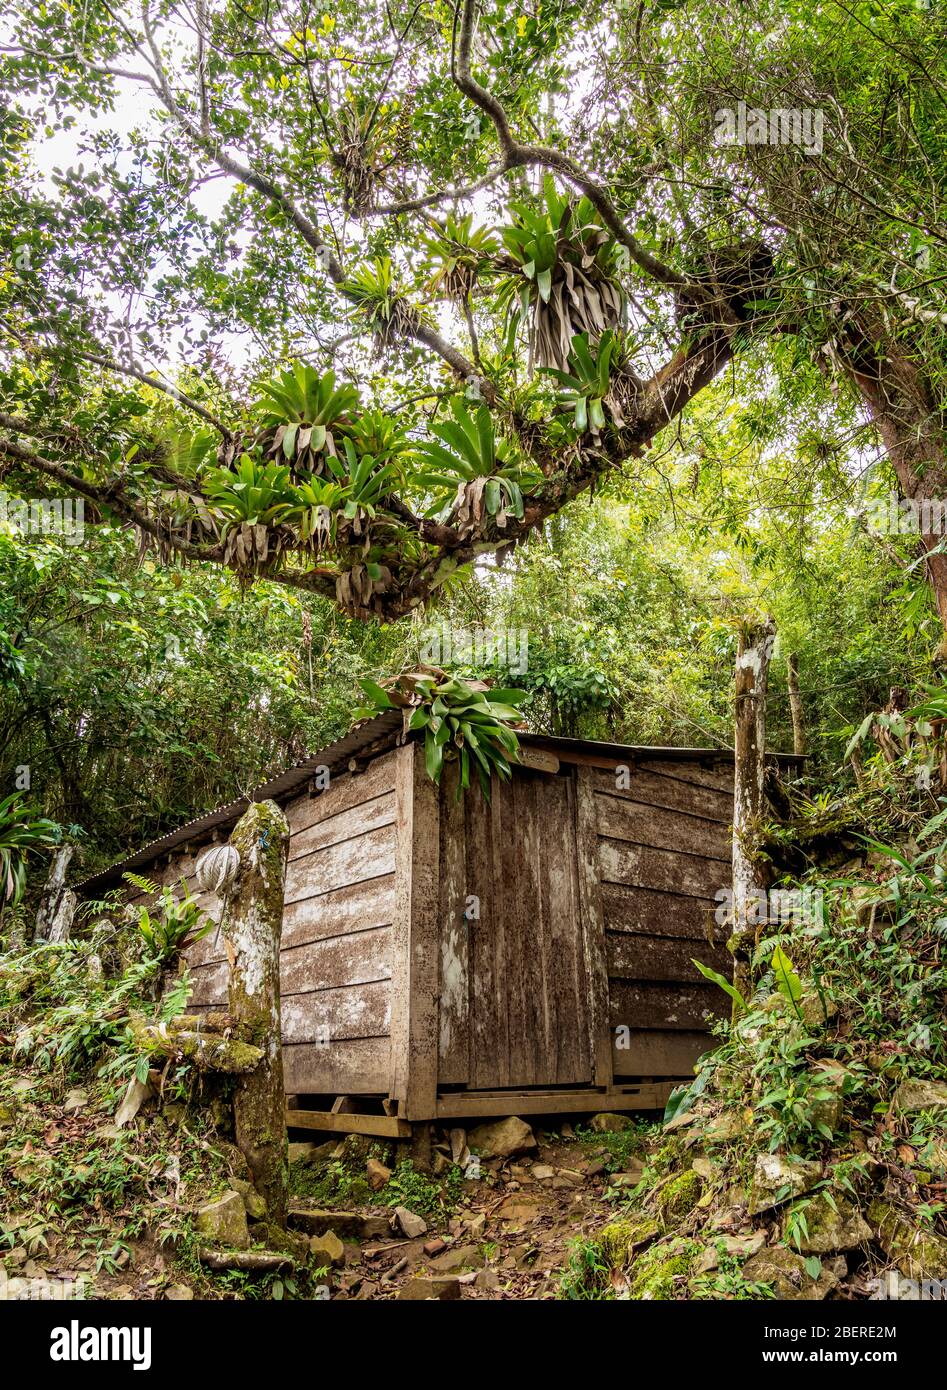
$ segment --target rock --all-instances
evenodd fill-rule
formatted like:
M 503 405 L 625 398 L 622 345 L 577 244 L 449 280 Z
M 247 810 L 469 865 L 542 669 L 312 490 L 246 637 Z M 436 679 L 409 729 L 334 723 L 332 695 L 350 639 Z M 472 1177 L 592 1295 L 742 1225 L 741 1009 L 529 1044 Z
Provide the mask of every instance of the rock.
M 320 1235 L 330 1230 L 340 1237 L 358 1240 L 384 1238 L 390 1234 L 388 1217 L 367 1215 L 346 1210 L 324 1209 L 290 1206 L 288 1224 L 310 1235 Z
M 868 1219 L 885 1254 L 894 1262 L 902 1275 L 912 1280 L 935 1279 L 947 1279 L 947 1240 L 932 1232 L 920 1230 L 888 1202 L 878 1199 L 868 1209 Z
M 88 1094 L 86 1090 L 82 1088 L 74 1088 L 69 1091 L 66 1096 L 62 1107 L 65 1114 L 73 1113 L 83 1108 L 88 1102 Z
M 440 1273 L 452 1273 L 459 1270 L 482 1262 L 478 1248 L 474 1243 L 451 1248 L 432 1261 L 431 1268 Z
M 821 1164 L 801 1159 L 792 1159 L 776 1154 L 758 1154 L 754 1168 L 749 1210 L 753 1215 L 807 1191 L 819 1181 L 822 1175 Z
M 611 1185 L 619 1187 L 634 1187 L 639 1183 L 644 1171 L 644 1165 L 637 1161 L 632 1160 L 629 1168 L 620 1172 L 611 1173 L 608 1180 Z
M 732 1259 L 748 1259 L 760 1252 L 766 1244 L 766 1234 L 762 1230 L 748 1235 L 734 1236 L 720 1236 L 714 1244 L 706 1246 L 698 1264 L 696 1272 L 701 1273 L 712 1271 L 718 1267 L 721 1254 Z
M 441 1152 L 435 1152 L 432 1161 L 432 1172 L 434 1177 L 442 1177 L 455 1166 L 450 1158 L 445 1154 Z
M 486 1217 L 484 1212 L 478 1212 L 469 1217 L 463 1219 L 463 1227 L 473 1239 L 479 1239 L 483 1234 L 486 1223 Z
M 633 1127 L 633 1122 L 628 1116 L 615 1112 L 601 1112 L 593 1115 L 589 1121 L 589 1128 L 595 1133 L 620 1133 Z
M 813 1279 L 806 1271 L 804 1257 L 783 1246 L 777 1246 L 762 1250 L 747 1260 L 742 1269 L 742 1277 L 746 1282 L 771 1284 L 776 1299 L 792 1301 L 819 1301 L 825 1298 L 839 1282 L 845 1268 L 843 1259 L 839 1267 L 823 1266 L 818 1279 Z
M 479 1125 L 468 1136 L 469 1147 L 477 1152 L 481 1159 L 503 1158 L 537 1149 L 537 1142 L 531 1128 L 517 1116 L 510 1116 L 496 1122 Z
M 713 1143 L 726 1143 L 734 1141 L 746 1133 L 748 1128 L 748 1123 L 744 1116 L 730 1109 L 715 1117 L 701 1129 L 706 1141 Z
M 935 1081 L 930 1079 L 908 1078 L 900 1083 L 895 1091 L 892 1102 L 895 1108 L 903 1113 L 941 1109 L 947 1106 L 947 1083 Z
M 474 1287 L 479 1290 L 494 1291 L 500 1288 L 501 1284 L 499 1277 L 495 1271 L 487 1268 L 479 1270 L 476 1275 L 474 1281 Z
M 701 1196 L 702 1184 L 700 1177 L 693 1169 L 687 1169 L 664 1184 L 657 1192 L 657 1205 L 665 1229 L 676 1226 L 693 1210 Z
M 215 1201 L 205 1204 L 196 1210 L 195 1223 L 200 1234 L 213 1243 L 239 1250 L 246 1250 L 250 1244 L 246 1209 L 241 1195 L 231 1190 Z
M 427 1224 L 422 1218 L 403 1206 L 397 1206 L 394 1211 L 395 1219 L 399 1228 L 407 1238 L 412 1239 L 423 1235 L 428 1229 Z
M 692 1159 L 691 1166 L 696 1173 L 705 1181 L 710 1181 L 715 1175 L 716 1171 L 716 1167 L 710 1159 L 704 1156 L 698 1155 Z
M 0 1104 L 0 1127 L 8 1127 L 14 1124 L 16 1116 L 16 1110 L 15 1106 L 9 1103 Z
M 375 1158 L 370 1158 L 366 1165 L 366 1175 L 370 1188 L 374 1191 L 379 1191 L 389 1182 L 392 1176 L 392 1170 Z
M 468 1146 L 466 1132 L 463 1128 L 458 1127 L 450 1130 L 449 1136 L 450 1150 L 452 1161 L 459 1166 L 464 1166 L 464 1153 Z
M 550 1165 L 546 1164 L 534 1164 L 530 1175 L 537 1181 L 546 1181 L 554 1177 L 556 1173 L 556 1169 Z
M 241 1195 L 248 1217 L 253 1220 L 261 1220 L 265 1218 L 267 1209 L 265 1199 L 253 1186 L 250 1182 L 239 1178 L 231 1178 L 229 1185 L 233 1190 Z
M 521 1222 L 533 1220 L 540 1212 L 540 1197 L 536 1196 L 531 1196 L 515 1194 L 508 1197 L 502 1204 L 496 1213 L 499 1220 L 507 1222 Z
M 437 1256 L 447 1248 L 447 1242 L 441 1238 L 438 1237 L 424 1243 L 422 1248 L 425 1255 L 432 1257 Z
M 165 1291 L 165 1299 L 171 1301 L 192 1301 L 194 1298 L 194 1292 L 192 1288 L 185 1284 L 180 1283 L 169 1286 Z
M 450 1300 L 461 1299 L 461 1284 L 457 1277 L 440 1277 L 438 1278 L 414 1278 L 401 1287 L 397 1296 L 397 1301 Z
M 844 1088 L 846 1080 L 850 1074 L 844 1066 L 832 1060 L 822 1060 L 813 1067 L 809 1074 L 810 1091 L 827 1092 L 822 1098 L 813 1102 L 810 1111 L 812 1122 L 817 1125 L 824 1124 L 833 1132 L 837 1131 L 842 1121 L 844 1102 Z
M 309 1251 L 319 1266 L 338 1266 L 344 1263 L 345 1253 L 343 1243 L 335 1233 L 328 1231 L 320 1235 L 311 1236 L 309 1243 Z
M 853 1250 L 865 1245 L 872 1237 L 872 1230 L 856 1207 L 848 1199 L 838 1197 L 834 1209 L 824 1192 L 818 1192 L 805 1209 L 805 1216 L 808 1235 L 799 1234 L 796 1244 L 801 1254 L 825 1254 Z
M 305 1161 L 309 1159 L 316 1153 L 318 1146 L 312 1142 L 290 1142 L 288 1145 L 288 1160 L 290 1164 Z

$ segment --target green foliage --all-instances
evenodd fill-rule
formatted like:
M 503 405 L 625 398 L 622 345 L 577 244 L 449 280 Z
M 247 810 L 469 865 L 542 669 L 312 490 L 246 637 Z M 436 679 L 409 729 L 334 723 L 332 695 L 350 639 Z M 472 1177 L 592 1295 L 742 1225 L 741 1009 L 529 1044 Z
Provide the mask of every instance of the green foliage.
M 459 763 L 458 796 L 470 786 L 470 771 L 474 769 L 485 798 L 489 800 L 491 779 L 495 774 L 507 780 L 511 777 L 510 765 L 516 758 L 520 744 L 511 725 L 521 719 L 516 707 L 525 693 L 516 688 L 491 689 L 482 683 L 472 684 L 431 667 L 417 673 L 407 673 L 387 681 L 384 688 L 367 679 L 360 682 L 372 705 L 356 712 L 362 718 L 387 709 L 400 708 L 406 711 L 407 729 L 424 732 L 426 770 L 431 779 L 439 783 L 445 756 L 453 755 Z
M 167 965 L 189 946 L 208 934 L 215 924 L 199 907 L 182 879 L 180 884 L 181 895 L 176 897 L 172 888 L 166 885 L 160 889 L 148 879 L 127 872 L 123 877 L 133 886 L 158 899 L 152 911 L 145 906 L 139 907 L 137 925 L 147 951 L 147 958 Z
M 0 802 L 0 904 L 0 908 L 5 906 L 15 908 L 22 897 L 26 882 L 26 857 L 59 842 L 63 830 L 58 824 L 32 811 L 18 794 L 12 794 Z

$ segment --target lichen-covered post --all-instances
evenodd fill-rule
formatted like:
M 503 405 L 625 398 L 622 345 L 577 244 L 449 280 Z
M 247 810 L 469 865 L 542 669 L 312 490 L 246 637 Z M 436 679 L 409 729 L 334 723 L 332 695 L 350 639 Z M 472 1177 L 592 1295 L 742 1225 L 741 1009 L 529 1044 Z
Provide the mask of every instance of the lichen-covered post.
M 223 897 L 221 929 L 230 966 L 229 1009 L 237 1023 L 240 1038 L 264 1050 L 261 1063 L 237 1081 L 234 1102 L 236 1140 L 249 1165 L 255 1187 L 266 1200 L 269 1220 L 283 1226 L 286 1218 L 288 1169 L 280 1022 L 279 965 L 285 874 L 289 832 L 286 819 L 274 801 L 252 803 L 233 831 L 230 843 L 239 855 L 239 866 Z
M 732 882 L 731 937 L 728 945 L 734 957 L 734 985 L 748 996 L 751 982 L 750 959 L 755 943 L 757 927 L 765 913 L 760 911 L 765 899 L 765 882 L 761 868 L 752 851 L 751 839 L 758 829 L 764 806 L 766 716 L 765 707 L 769 666 L 775 642 L 775 624 L 771 618 L 758 627 L 745 626 L 740 630 L 736 663 L 735 714 L 734 803 L 732 854 Z

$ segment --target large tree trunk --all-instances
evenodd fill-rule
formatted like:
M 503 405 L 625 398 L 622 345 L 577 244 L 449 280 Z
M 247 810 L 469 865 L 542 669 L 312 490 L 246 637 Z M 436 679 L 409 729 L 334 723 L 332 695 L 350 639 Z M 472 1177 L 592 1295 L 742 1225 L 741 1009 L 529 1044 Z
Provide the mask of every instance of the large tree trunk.
M 230 966 L 229 1007 L 241 1039 L 263 1050 L 263 1059 L 252 1071 L 238 1078 L 234 1098 L 236 1140 L 247 1161 L 256 1188 L 266 1200 L 268 1220 L 284 1226 L 286 1217 L 288 1164 L 281 1040 L 279 965 L 285 873 L 289 831 L 285 817 L 273 801 L 253 803 L 235 827 L 230 843 L 241 859 L 236 875 L 225 892 L 221 920 L 221 930 Z
M 50 872 L 36 916 L 34 936 L 35 941 L 61 942 L 68 939 L 77 904 L 76 894 L 65 884 L 66 873 L 74 853 L 74 846 L 66 844 L 55 850 Z
M 736 664 L 735 713 L 734 805 L 732 852 L 732 935 L 728 944 L 734 957 L 734 984 L 747 997 L 751 983 L 750 961 L 754 947 L 767 885 L 763 871 L 752 854 L 751 840 L 762 817 L 764 804 L 765 762 L 765 705 L 769 666 L 775 641 L 775 624 L 771 618 L 759 626 L 744 625 L 739 634 Z
M 895 472 L 901 499 L 914 505 L 918 521 L 919 543 L 926 555 L 927 572 L 940 618 L 947 632 L 947 554 L 933 553 L 947 536 L 947 419 L 936 403 L 928 381 L 908 354 L 896 351 L 892 335 L 857 334 L 853 327 L 839 355 L 850 373 L 878 429 Z M 901 517 L 902 531 L 910 530 L 914 517 Z M 898 525 L 897 513 L 891 519 Z

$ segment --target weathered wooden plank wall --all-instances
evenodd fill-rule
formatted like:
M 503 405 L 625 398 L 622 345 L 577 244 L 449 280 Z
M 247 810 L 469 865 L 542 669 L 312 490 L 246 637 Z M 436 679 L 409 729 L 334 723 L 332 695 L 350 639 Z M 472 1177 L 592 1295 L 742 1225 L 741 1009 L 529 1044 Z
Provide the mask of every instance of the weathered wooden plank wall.
M 715 892 L 729 883 L 732 809 L 732 773 L 710 770 L 698 763 L 654 759 L 631 765 L 627 788 L 612 771 L 592 769 L 608 980 L 613 1064 L 615 1077 L 687 1075 L 696 1057 L 708 1048 L 707 1015 L 722 1016 L 728 1009 L 724 993 L 702 978 L 691 962 L 695 958 L 725 974 L 729 966 L 724 929 L 714 922 Z M 626 1039 L 616 1031 L 624 1025 L 631 1029 L 630 1048 L 621 1045 Z
M 299 1093 L 388 1091 L 389 1081 L 391 1017 L 392 933 L 395 898 L 395 753 L 376 758 L 364 773 L 338 775 L 320 795 L 296 797 L 284 807 L 291 828 L 281 955 L 281 1002 L 286 1090 Z M 188 955 L 194 988 L 190 1007 L 203 1010 L 226 1004 L 228 972 L 223 943 L 216 930 L 190 948 Z M 183 880 L 194 893 L 196 854 L 186 852 L 147 877 L 166 884 Z M 215 894 L 196 894 L 201 908 L 217 922 L 221 905 Z
M 573 778 L 518 771 L 510 782 L 495 781 L 488 804 L 477 787 L 457 801 L 455 769 L 446 772 L 440 807 L 440 871 L 439 1084 L 465 1084 L 471 1089 L 591 1083 L 592 1075 L 589 1030 L 589 991 L 579 918 L 579 885 L 575 833 L 575 786 Z

